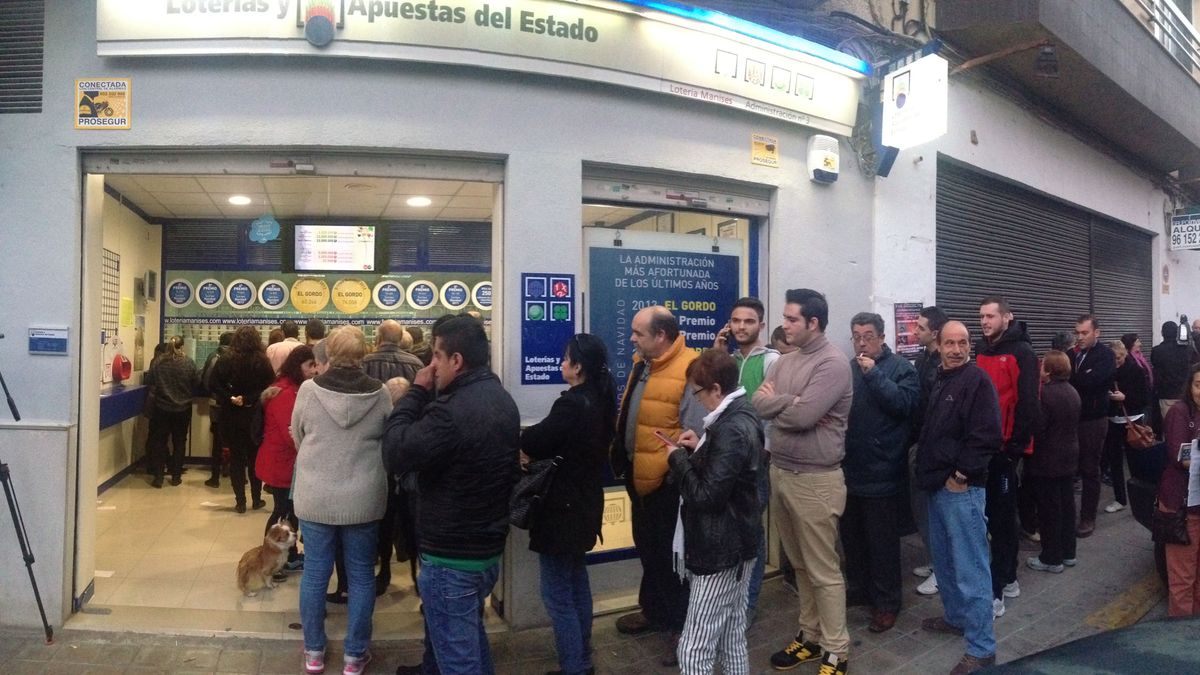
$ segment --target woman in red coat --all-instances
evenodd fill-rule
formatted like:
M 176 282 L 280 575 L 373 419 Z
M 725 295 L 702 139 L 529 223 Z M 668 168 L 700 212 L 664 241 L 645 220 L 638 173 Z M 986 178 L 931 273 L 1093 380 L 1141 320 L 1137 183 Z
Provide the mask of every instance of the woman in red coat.
M 293 411 L 300 384 L 316 375 L 316 365 L 311 347 L 303 345 L 293 349 L 285 360 L 273 385 L 263 393 L 263 434 L 255 465 L 255 472 L 273 498 L 273 510 L 266 524 L 266 529 L 285 518 L 295 531 L 298 527 L 298 521 L 294 513 L 290 492 L 297 453 L 297 449 L 289 430 Z M 297 557 L 294 546 L 289 554 L 289 563 Z

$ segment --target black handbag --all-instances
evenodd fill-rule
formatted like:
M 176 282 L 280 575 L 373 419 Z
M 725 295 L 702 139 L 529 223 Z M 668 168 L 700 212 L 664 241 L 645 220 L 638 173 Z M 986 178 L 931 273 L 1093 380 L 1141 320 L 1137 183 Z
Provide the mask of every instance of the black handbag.
M 562 460 L 561 455 L 550 459 L 546 459 L 533 462 L 526 467 L 525 473 L 515 487 L 510 498 L 510 524 L 521 529 L 529 529 L 546 498 L 559 464 Z
M 1187 524 L 1187 510 L 1184 506 L 1173 512 L 1165 512 L 1159 509 L 1156 502 L 1152 517 L 1151 524 L 1152 540 L 1156 543 L 1164 544 L 1185 545 L 1191 544 Z

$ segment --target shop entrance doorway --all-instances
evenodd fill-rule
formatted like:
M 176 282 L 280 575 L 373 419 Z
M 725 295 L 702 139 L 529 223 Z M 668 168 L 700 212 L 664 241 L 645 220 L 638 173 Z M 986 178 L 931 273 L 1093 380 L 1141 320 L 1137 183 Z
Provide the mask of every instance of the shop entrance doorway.
M 172 172 L 121 170 L 107 154 L 105 159 L 85 159 L 84 332 L 98 337 L 85 349 L 80 386 L 81 424 L 76 521 L 75 610 L 69 627 L 189 634 L 237 633 L 295 639 L 299 634 L 298 596 L 301 571 L 292 572 L 277 588 L 245 598 L 234 584 L 237 561 L 245 551 L 261 543 L 270 507 L 237 514 L 228 475 L 221 475 L 222 443 L 213 443 L 209 399 L 200 386 L 194 399 L 182 483 L 155 488 L 147 471 L 147 417 L 142 413 L 146 392 L 142 378 L 151 365 L 155 346 L 172 337 L 182 337 L 184 354 L 201 368 L 223 333 L 248 324 L 258 329 L 264 343 L 284 319 L 298 322 L 304 342 L 306 320 L 316 318 L 329 327 L 358 324 L 372 343 L 377 323 L 392 318 L 427 335 L 432 320 L 445 313 L 476 312 L 490 329 L 500 310 L 492 305 L 492 259 L 500 223 L 503 170 L 490 164 L 330 157 L 325 175 L 320 158 L 272 172 L 248 157 L 176 157 Z M 392 561 L 391 585 L 376 599 L 375 636 L 380 639 L 421 637 L 423 630 L 408 564 Z M 328 605 L 331 638 L 344 631 L 344 605 Z M 209 486 L 215 455 L 219 487 Z M 179 164 L 197 171 L 179 173 Z M 111 365 L 126 362 L 125 373 Z

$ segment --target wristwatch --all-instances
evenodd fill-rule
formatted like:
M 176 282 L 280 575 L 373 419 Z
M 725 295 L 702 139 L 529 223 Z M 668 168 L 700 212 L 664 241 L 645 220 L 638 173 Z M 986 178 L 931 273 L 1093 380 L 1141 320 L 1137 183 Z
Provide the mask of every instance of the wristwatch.
M 956 469 L 951 476 L 951 478 L 954 482 L 960 485 L 964 485 L 968 484 L 968 477 Z

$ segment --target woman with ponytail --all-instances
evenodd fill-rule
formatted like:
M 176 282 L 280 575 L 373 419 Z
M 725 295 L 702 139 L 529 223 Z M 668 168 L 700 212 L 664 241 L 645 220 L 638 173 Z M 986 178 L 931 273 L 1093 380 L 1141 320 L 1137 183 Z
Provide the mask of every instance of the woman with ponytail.
M 607 352 L 601 339 L 583 332 L 568 339 L 561 367 L 564 379 L 570 387 L 554 404 L 545 420 L 525 430 L 521 438 L 522 452 L 532 460 L 562 457 L 545 502 L 530 527 L 530 549 L 539 554 L 542 597 L 554 629 L 560 673 L 571 675 L 594 672 L 590 644 L 593 607 L 584 555 L 594 547 L 600 532 L 604 501 L 602 479 L 608 449 L 615 429 L 616 401 L 613 380 L 607 364 Z

